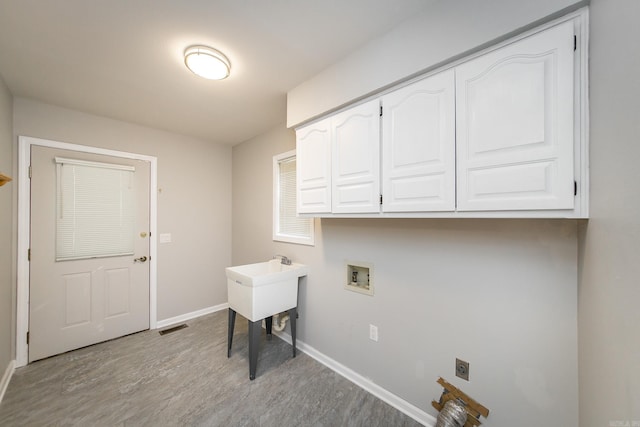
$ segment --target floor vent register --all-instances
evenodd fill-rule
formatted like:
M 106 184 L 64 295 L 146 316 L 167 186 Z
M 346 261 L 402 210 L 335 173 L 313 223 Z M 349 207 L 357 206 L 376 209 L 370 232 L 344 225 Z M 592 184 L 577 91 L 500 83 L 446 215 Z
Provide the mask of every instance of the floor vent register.
M 159 334 L 162 335 L 168 334 L 188 327 L 189 326 L 185 324 L 181 324 L 170 328 L 159 331 Z

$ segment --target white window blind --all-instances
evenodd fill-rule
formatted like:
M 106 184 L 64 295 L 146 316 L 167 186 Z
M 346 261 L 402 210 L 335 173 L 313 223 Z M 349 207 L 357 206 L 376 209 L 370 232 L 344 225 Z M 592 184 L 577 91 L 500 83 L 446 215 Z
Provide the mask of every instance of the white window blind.
M 134 254 L 135 211 L 134 166 L 93 162 L 56 157 L 57 186 L 56 197 L 56 261 L 102 257 L 129 255 Z
M 313 225 L 313 218 L 302 218 L 297 216 L 296 204 L 296 162 L 295 151 L 291 151 L 274 157 L 274 233 L 273 240 L 312 245 L 314 244 Z

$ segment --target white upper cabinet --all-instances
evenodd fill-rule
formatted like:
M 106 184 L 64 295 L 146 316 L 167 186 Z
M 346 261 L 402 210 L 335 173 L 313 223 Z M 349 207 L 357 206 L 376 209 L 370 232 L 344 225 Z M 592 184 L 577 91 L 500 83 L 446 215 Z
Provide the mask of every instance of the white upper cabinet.
M 450 69 L 382 96 L 383 115 L 382 120 L 382 162 L 383 212 L 455 211 L 455 136 L 454 71 Z
M 456 67 L 456 131 L 457 153 L 457 211 L 468 211 L 574 209 L 574 24 L 569 21 L 473 59 Z
M 588 218 L 588 144 L 587 25 L 586 14 L 567 17 L 462 60 L 428 76 L 385 91 L 378 97 L 297 130 L 298 158 L 298 213 L 321 216 L 483 218 L 493 217 Z
M 296 160 L 297 164 L 297 199 L 298 213 L 331 213 L 331 122 L 329 118 L 300 129 L 296 132 L 297 140 Z
M 331 124 L 332 134 L 332 210 L 335 213 L 376 213 L 380 211 L 380 153 L 380 113 L 379 100 L 376 99 L 349 109 L 333 116 Z

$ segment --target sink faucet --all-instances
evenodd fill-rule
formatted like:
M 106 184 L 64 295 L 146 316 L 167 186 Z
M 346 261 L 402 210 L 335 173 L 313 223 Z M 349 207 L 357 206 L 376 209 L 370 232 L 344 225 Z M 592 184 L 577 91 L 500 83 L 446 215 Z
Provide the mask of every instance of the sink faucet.
M 291 260 L 287 257 L 283 255 L 274 255 L 273 259 L 280 258 L 281 258 L 281 264 L 287 265 L 291 265 Z

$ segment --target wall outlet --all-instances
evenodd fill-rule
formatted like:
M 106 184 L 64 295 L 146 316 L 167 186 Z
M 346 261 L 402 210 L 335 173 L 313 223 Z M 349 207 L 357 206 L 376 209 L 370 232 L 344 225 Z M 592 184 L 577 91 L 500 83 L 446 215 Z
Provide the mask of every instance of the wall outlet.
M 369 338 L 374 341 L 377 342 L 378 340 L 378 330 L 377 326 L 370 324 L 369 334 Z
M 456 362 L 455 369 L 456 376 L 467 381 L 469 381 L 469 362 L 464 361 L 456 358 Z

